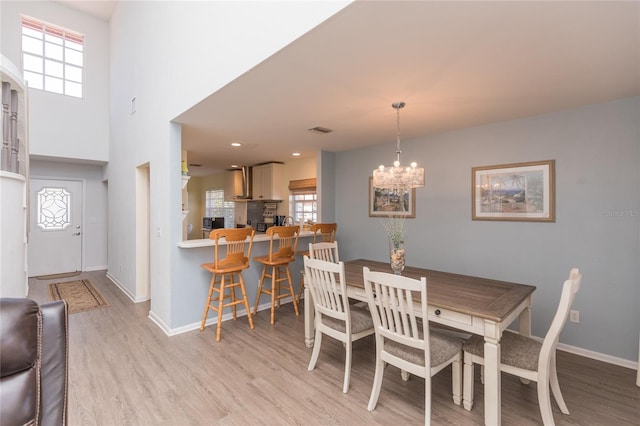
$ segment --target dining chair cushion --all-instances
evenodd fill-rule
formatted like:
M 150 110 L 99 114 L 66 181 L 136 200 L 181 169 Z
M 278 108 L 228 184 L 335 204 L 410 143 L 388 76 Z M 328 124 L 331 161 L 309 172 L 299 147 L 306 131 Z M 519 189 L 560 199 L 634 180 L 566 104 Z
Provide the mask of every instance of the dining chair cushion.
M 501 363 L 531 371 L 537 371 L 540 351 L 543 343 L 533 339 L 507 330 L 503 334 L 501 341 Z M 463 350 L 477 356 L 484 357 L 484 340 L 482 336 L 474 335 L 464 343 Z
M 455 354 L 460 352 L 462 347 L 462 341 L 458 339 L 436 331 L 430 330 L 430 347 L 431 367 L 437 366 L 451 359 Z M 424 366 L 425 362 L 425 358 L 424 351 L 420 349 L 409 347 L 389 339 L 385 341 L 384 349 L 391 354 L 415 364 Z M 420 329 L 419 335 L 422 340 L 423 334 Z
M 352 328 L 351 333 L 359 333 L 374 327 L 372 317 L 368 309 L 352 305 L 350 308 L 351 322 Z M 336 330 L 342 332 L 346 332 L 345 322 L 325 315 L 322 320 L 323 324 Z

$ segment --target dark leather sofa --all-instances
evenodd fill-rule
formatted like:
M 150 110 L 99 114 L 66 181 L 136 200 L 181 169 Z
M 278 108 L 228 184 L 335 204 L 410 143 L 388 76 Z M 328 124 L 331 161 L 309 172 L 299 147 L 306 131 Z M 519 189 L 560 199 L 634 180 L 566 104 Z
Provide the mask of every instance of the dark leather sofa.
M 68 314 L 66 302 L 58 301 L 39 305 L 30 299 L 2 298 L 0 302 L 0 426 L 26 425 L 67 425 L 68 337 Z

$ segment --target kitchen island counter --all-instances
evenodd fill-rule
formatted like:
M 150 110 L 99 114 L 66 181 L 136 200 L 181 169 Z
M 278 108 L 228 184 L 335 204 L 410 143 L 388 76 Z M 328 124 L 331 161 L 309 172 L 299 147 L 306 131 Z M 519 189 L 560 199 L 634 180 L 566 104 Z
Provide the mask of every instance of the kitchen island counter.
M 207 238 L 205 239 L 184 240 L 178 243 L 178 247 L 186 249 L 204 247 L 211 247 L 215 245 L 215 241 Z M 254 243 L 259 242 L 265 241 L 269 241 L 270 237 L 265 233 L 259 232 L 261 233 L 256 232 L 253 241 Z M 303 238 L 313 236 L 313 232 L 306 230 L 300 233 L 299 238 Z M 225 240 L 221 238 L 220 244 L 226 244 Z M 300 244 L 300 241 L 297 243 Z
M 175 280 L 180 282 L 180 290 L 176 296 L 179 300 L 178 304 L 189 308 L 182 310 L 186 313 L 180 317 L 173 318 L 174 323 L 163 326 L 170 335 L 187 331 L 199 329 L 202 316 L 202 310 L 206 302 L 212 274 L 199 265 L 213 261 L 215 241 L 210 239 L 182 240 L 177 243 L 178 264 L 175 269 L 181 272 L 175 276 Z M 252 258 L 268 255 L 269 249 L 269 235 L 256 233 L 251 255 L 250 267 L 242 271 L 249 305 L 253 307 L 256 299 L 258 283 L 261 275 L 263 265 Z M 299 289 L 301 274 L 304 266 L 302 256 L 296 255 L 294 261 L 289 264 L 295 292 Z M 308 244 L 312 241 L 313 233 L 309 231 L 303 231 L 300 235 L 298 243 L 298 250 L 308 249 Z M 262 295 L 258 310 L 270 310 L 271 303 L 268 295 Z M 225 309 L 222 320 L 233 319 L 233 314 L 231 309 Z M 217 315 L 210 314 L 206 325 L 217 324 Z M 246 315 L 244 308 L 239 306 L 237 310 L 237 317 Z M 286 298 L 281 301 L 285 303 L 290 302 L 290 298 Z

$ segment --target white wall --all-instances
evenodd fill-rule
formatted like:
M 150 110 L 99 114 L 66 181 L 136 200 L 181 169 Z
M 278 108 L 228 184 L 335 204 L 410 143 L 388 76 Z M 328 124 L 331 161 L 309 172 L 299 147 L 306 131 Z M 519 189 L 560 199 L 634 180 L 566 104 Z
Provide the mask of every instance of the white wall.
M 109 133 L 108 103 L 109 99 L 109 27 L 106 22 L 89 16 L 52 1 L 1 1 L 0 8 L 2 53 L 22 69 L 21 36 L 21 15 L 25 14 L 52 24 L 75 30 L 85 35 L 84 77 L 83 98 L 79 99 L 28 88 L 29 104 L 29 147 L 30 155 L 55 161 L 31 161 L 30 177 L 66 178 L 84 180 L 85 192 L 83 243 L 83 270 L 103 269 L 107 268 L 107 187 L 103 179 L 104 171 L 102 166 L 108 159 Z M 67 159 L 72 159 L 74 163 L 64 163 Z
M 565 344 L 628 360 L 636 360 L 640 317 L 639 294 L 640 158 L 640 98 L 636 97 L 577 109 L 450 132 L 409 141 L 402 141 L 402 157 L 405 162 L 416 161 L 426 169 L 426 187 L 417 190 L 416 219 L 408 220 L 407 263 L 427 268 L 536 285 L 532 309 L 532 334 L 543 337 L 557 308 L 561 287 L 571 267 L 579 267 L 583 275 L 582 286 L 573 307 L 580 311 L 580 324 L 567 323 L 560 340 Z M 556 160 L 556 223 L 471 221 L 471 167 L 549 159 Z M 336 154 L 336 214 L 339 227 L 340 254 L 343 259 L 367 258 L 388 261 L 387 239 L 378 219 L 367 217 L 368 177 L 375 165 L 391 162 L 395 150 L 391 143 L 376 147 Z
M 84 182 L 82 234 L 82 264 L 83 270 L 102 270 L 107 268 L 108 261 L 107 256 L 107 242 L 108 238 L 107 219 L 107 183 L 103 180 L 104 166 L 35 160 L 32 160 L 30 165 L 32 178 L 72 180 L 80 180 Z
M 83 98 L 81 99 L 29 88 L 29 135 L 30 155 L 36 155 L 97 161 L 104 162 L 108 160 L 109 130 L 109 112 L 108 108 L 109 92 L 109 28 L 106 22 L 89 16 L 52 1 L 1 1 L 0 6 L 2 35 L 1 39 L 2 53 L 22 69 L 21 36 L 21 13 L 49 23 L 85 34 L 84 50 L 83 89 Z
M 111 61 L 111 142 L 108 171 L 109 183 L 109 274 L 126 291 L 135 294 L 135 227 L 130 218 L 134 216 L 135 195 L 133 182 L 137 165 L 150 163 L 151 317 L 163 327 L 170 329 L 193 321 L 193 300 L 200 300 L 200 289 L 184 283 L 185 272 L 199 267 L 195 260 L 182 256 L 176 244 L 181 240 L 180 128 L 169 121 L 266 58 L 345 6 L 348 2 L 168 2 L 118 2 L 111 23 L 110 55 Z M 129 115 L 131 97 L 136 97 L 137 113 Z

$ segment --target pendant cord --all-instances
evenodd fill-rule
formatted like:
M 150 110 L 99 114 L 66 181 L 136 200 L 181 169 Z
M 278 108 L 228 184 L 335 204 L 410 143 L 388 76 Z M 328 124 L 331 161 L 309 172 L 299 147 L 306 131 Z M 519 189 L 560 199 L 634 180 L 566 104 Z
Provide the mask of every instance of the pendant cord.
M 397 112 L 397 132 L 396 151 L 396 155 L 398 163 L 400 162 L 400 152 L 401 154 L 400 145 L 400 108 L 404 107 L 404 103 L 403 102 L 402 105 L 395 106 L 397 105 L 393 105 Z

